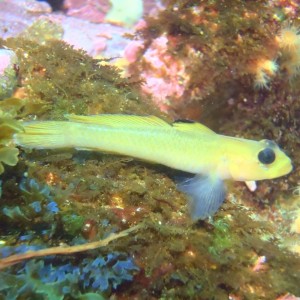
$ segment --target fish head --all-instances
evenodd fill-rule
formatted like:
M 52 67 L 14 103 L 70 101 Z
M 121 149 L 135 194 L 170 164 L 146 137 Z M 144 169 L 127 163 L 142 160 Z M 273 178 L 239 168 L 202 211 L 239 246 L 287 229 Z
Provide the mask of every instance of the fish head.
M 229 160 L 229 172 L 231 175 L 232 179 L 239 181 L 252 181 L 277 178 L 285 175 L 291 172 L 293 168 L 291 160 L 279 147 L 275 142 L 269 140 L 253 141 L 245 140 L 244 146 L 237 146 L 237 149 Z

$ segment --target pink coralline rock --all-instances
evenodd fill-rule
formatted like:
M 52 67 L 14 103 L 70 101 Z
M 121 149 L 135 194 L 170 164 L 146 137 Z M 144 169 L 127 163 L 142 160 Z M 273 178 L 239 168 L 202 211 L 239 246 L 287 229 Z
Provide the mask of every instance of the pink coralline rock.
M 99 55 L 110 58 L 111 57 L 116 57 L 123 56 L 124 49 L 129 41 L 122 37 L 123 34 L 128 31 L 121 27 L 110 25 L 112 24 L 93 24 L 86 20 L 82 20 L 71 17 L 63 17 L 62 24 L 64 31 L 64 35 L 63 40 L 70 44 L 74 45 L 76 49 L 77 47 L 85 50 L 92 56 L 97 56 Z
M 176 102 L 176 99 L 181 99 L 184 93 L 186 85 L 189 79 L 185 71 L 184 61 L 176 60 L 168 53 L 168 44 L 169 40 L 165 35 L 160 37 L 153 40 L 153 41 L 144 54 L 142 60 L 144 67 L 139 76 L 144 82 L 142 89 L 145 94 L 152 95 L 154 101 L 162 111 L 168 112 L 169 108 L 169 99 Z M 135 59 L 137 58 L 137 53 L 144 47 L 140 42 L 134 41 L 125 48 L 125 57 L 130 63 L 134 64 Z
M 5 39 L 6 38 L 18 34 L 31 25 L 38 16 L 42 15 L 46 15 L 52 12 L 50 5 L 45 2 L 38 2 L 34 0 L 2 0 L 0 3 L 0 37 Z
M 91 22 L 97 23 L 101 23 L 103 22 L 106 15 L 110 8 L 110 5 L 109 0 L 65 0 L 64 5 L 65 10 L 66 8 L 67 14 L 68 16 L 72 16 L 87 20 Z
M 124 55 L 125 57 L 129 63 L 133 63 L 135 62 L 139 51 L 144 48 L 143 42 L 141 41 L 132 41 L 132 42 L 128 44 L 129 45 L 125 48 Z
M 0 52 L 0 76 L 4 73 L 5 69 L 7 69 L 11 63 L 11 61 L 9 53 L 10 52 L 9 50 L 5 50 L 2 54 L 2 52 Z
M 32 0 L 20 0 L 22 1 L 18 1 L 19 7 L 21 7 L 26 13 L 30 14 L 51 13 L 52 11 L 51 6 L 46 2 L 40 2 Z

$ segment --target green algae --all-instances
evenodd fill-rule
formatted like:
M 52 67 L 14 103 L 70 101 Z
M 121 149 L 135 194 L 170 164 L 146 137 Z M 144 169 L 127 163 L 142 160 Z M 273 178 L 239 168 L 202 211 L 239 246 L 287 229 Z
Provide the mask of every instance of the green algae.
M 83 228 L 84 223 L 85 219 L 83 216 L 75 215 L 72 211 L 72 214 L 70 214 L 64 213 L 61 219 L 63 225 L 63 229 L 66 235 L 70 235 L 72 237 L 79 235 L 80 235 Z
M 0 109 L 0 174 L 4 173 L 4 165 L 13 166 L 17 165 L 19 151 L 12 143 L 12 138 L 13 134 L 22 131 L 22 127 L 19 123 L 13 116 L 13 115 L 8 112 L 4 112 L 1 108 L 5 107 L 6 102 L 2 102 Z
M 39 44 L 44 44 L 49 40 L 58 40 L 62 38 L 64 33 L 64 31 L 61 25 L 47 18 L 41 18 L 37 20 L 32 24 L 32 25 L 27 28 L 20 34 L 19 38 L 24 38 L 24 39 L 36 42 Z

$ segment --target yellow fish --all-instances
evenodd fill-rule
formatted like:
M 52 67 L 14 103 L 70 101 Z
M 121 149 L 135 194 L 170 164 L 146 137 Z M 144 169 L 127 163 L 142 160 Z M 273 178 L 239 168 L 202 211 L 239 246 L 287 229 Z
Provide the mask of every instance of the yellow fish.
M 257 141 L 231 137 L 217 134 L 200 123 L 188 121 L 176 121 L 170 124 L 154 116 L 116 115 L 105 114 L 92 116 L 66 115 L 67 121 L 41 121 L 24 123 L 24 132 L 14 134 L 16 144 L 29 148 L 44 149 L 73 148 L 85 150 L 109 152 L 129 156 L 164 165 L 174 169 L 196 174 L 194 177 L 179 184 L 178 188 L 190 197 L 190 210 L 193 220 L 203 219 L 214 214 L 222 204 L 226 195 L 224 180 L 244 181 L 250 186 L 257 180 L 276 178 L 288 174 L 292 169 L 291 159 L 272 141 L 267 140 Z

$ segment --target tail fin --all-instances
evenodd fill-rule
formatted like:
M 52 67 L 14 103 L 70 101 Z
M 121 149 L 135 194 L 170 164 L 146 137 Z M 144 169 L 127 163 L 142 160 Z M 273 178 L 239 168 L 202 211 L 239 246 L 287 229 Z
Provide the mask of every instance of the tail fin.
M 69 135 L 68 130 L 69 125 L 68 122 L 60 121 L 40 121 L 36 122 L 30 122 L 22 124 L 24 128 L 24 131 L 19 133 L 14 134 L 14 141 L 16 144 L 26 148 L 45 149 L 52 149 L 69 147 L 70 142 L 68 140 Z

